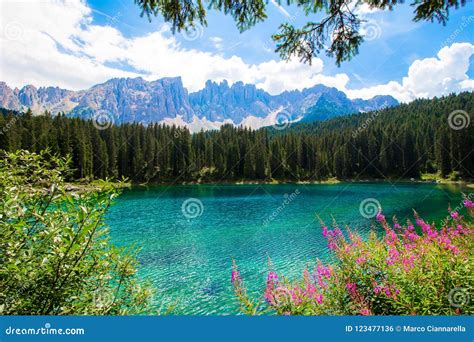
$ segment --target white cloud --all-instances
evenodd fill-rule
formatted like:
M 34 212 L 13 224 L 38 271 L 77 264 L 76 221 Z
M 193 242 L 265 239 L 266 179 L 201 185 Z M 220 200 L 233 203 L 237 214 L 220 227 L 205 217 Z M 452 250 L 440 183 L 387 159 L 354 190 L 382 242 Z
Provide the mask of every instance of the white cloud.
M 184 48 L 165 26 L 154 32 L 133 38 L 125 37 L 120 31 L 110 26 L 93 24 L 90 9 L 82 0 L 64 0 L 22 1 L 0 0 L 1 11 L 0 20 L 0 46 L 1 50 L 0 67 L 0 79 L 12 86 L 20 87 L 26 84 L 41 86 L 53 85 L 75 90 L 84 89 L 113 77 L 132 77 L 141 76 L 148 80 L 166 77 L 181 76 L 185 87 L 191 92 L 201 89 L 207 80 L 251 83 L 273 94 L 287 90 L 300 89 L 320 83 L 345 91 L 351 98 L 359 97 L 366 98 L 381 94 L 389 94 L 402 101 L 408 101 L 417 97 L 429 97 L 455 91 L 474 89 L 474 82 L 466 74 L 469 67 L 469 59 L 474 50 L 474 46 L 468 43 L 454 44 L 439 51 L 437 57 L 415 60 L 402 80 L 360 89 L 349 89 L 349 78 L 347 74 L 325 75 L 323 61 L 316 57 L 311 66 L 294 60 L 289 62 L 272 60 L 256 64 L 248 64 L 240 56 L 225 57 L 219 54 Z M 221 37 L 211 37 L 210 41 L 217 47 L 223 43 Z M 364 14 L 371 13 L 370 9 L 363 9 Z M 117 65 L 126 65 L 131 68 L 124 69 Z
M 350 98 L 354 98 L 358 97 L 366 99 L 370 98 L 378 94 L 389 94 L 404 102 L 407 102 L 420 97 L 430 97 L 448 94 L 452 92 L 456 92 L 474 89 L 474 80 L 469 79 L 467 72 L 469 68 L 469 62 L 470 58 L 474 53 L 474 45 L 469 43 L 455 43 L 450 46 L 443 47 L 434 58 L 428 58 L 415 60 L 409 68 L 407 76 L 403 78 L 402 82 L 391 81 L 386 84 L 355 90 L 345 90 Z
M 28 2 L 16 2 L 2 0 L 2 27 L 11 23 L 19 23 L 22 31 L 22 39 L 13 39 L 4 32 L 1 37 L 2 57 L 0 64 L 1 79 L 11 85 L 20 87 L 26 84 L 33 84 L 37 86 L 56 85 L 71 89 L 83 89 L 113 77 L 140 76 L 150 80 L 170 76 L 181 76 L 185 86 L 190 91 L 200 90 L 208 79 L 219 81 L 226 79 L 231 83 L 238 81 L 255 84 L 272 93 L 312 86 L 316 82 L 323 82 L 327 84 L 337 84 L 341 82 L 340 74 L 335 77 L 322 75 L 323 64 L 321 59 L 315 59 L 312 67 L 298 62 L 270 61 L 258 64 L 249 64 L 237 56 L 226 58 L 220 55 L 193 49 L 184 49 L 165 26 L 149 34 L 133 38 L 125 38 L 121 32 L 110 26 L 100 26 L 92 23 L 90 8 L 81 0 Z M 128 64 L 137 72 L 128 72 L 109 65 L 116 62 Z M 222 37 L 212 37 L 211 41 L 217 48 L 222 44 Z
M 91 59 L 86 48 L 84 51 L 78 39 L 87 38 L 87 33 L 100 27 L 90 25 L 90 9 L 80 1 L 52 2 L 46 6 L 44 1 L 24 1 L 18 2 L 2 0 L 0 4 L 1 8 L 0 23 L 1 32 L 0 41 L 1 54 L 0 63 L 0 79 L 11 85 L 20 87 L 26 84 L 43 85 L 53 85 L 73 89 L 83 88 L 112 77 L 122 77 L 131 76 L 135 74 L 103 66 L 100 54 Z M 94 39 L 100 38 L 100 34 L 95 34 Z M 104 26 L 101 33 L 108 30 Z
M 223 39 L 221 37 L 213 36 L 215 37 L 210 37 L 209 39 L 214 47 L 218 50 L 220 50 L 224 47 L 223 43 Z
M 323 68 L 323 63 L 321 59 L 314 59 L 312 65 L 304 64 L 296 60 L 288 61 L 290 62 L 272 60 L 255 66 L 255 73 L 248 76 L 250 83 L 254 83 L 259 87 L 273 94 L 278 94 L 285 90 L 300 89 L 311 87 L 319 83 L 329 86 L 340 87 L 344 87 L 348 81 L 347 75 L 343 74 L 338 74 L 334 76 L 326 76 L 322 74 Z
M 360 16 L 363 17 L 368 14 L 372 14 L 377 13 L 382 11 L 381 9 L 374 7 L 372 7 L 366 3 L 362 3 L 357 0 L 354 1 L 353 1 L 349 4 L 349 8 L 351 8 L 355 14 Z

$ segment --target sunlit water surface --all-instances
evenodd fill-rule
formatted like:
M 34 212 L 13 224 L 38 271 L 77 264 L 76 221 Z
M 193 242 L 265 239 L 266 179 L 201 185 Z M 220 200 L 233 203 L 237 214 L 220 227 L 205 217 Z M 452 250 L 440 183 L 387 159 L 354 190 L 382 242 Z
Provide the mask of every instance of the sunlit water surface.
M 230 281 L 232 257 L 236 260 L 250 293 L 260 293 L 264 289 L 268 256 L 277 272 L 294 279 L 300 276 L 306 265 L 312 267 L 317 259 L 327 259 L 328 252 L 316 215 L 330 223 L 333 216 L 341 226 L 347 225 L 365 236 L 375 220 L 361 216 L 360 203 L 368 198 L 370 204 L 376 198 L 387 217 L 397 216 L 400 222 L 411 216 L 414 208 L 424 219 L 438 222 L 446 216 L 449 203 L 454 208 L 460 204 L 462 197 L 461 192 L 468 193 L 469 189 L 452 186 L 415 183 L 342 183 L 333 185 L 209 185 L 140 187 L 125 190 L 107 215 L 113 242 L 119 245 L 138 245 L 141 249 L 139 256 L 139 273 L 141 277 L 149 279 L 158 290 L 155 300 L 157 307 L 176 304 L 174 314 L 234 314 L 238 312 Z M 191 203 L 188 208 L 187 217 L 183 214 L 183 202 L 193 197 L 202 202 L 202 212 L 194 212 Z M 194 214 L 200 214 L 197 218 L 189 218 Z

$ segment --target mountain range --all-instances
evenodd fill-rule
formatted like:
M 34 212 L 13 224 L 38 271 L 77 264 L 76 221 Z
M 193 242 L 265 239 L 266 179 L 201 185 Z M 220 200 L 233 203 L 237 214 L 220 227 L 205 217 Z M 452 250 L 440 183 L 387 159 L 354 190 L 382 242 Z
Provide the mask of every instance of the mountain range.
M 63 112 L 70 116 L 89 118 L 106 113 L 115 123 L 138 122 L 145 124 L 158 123 L 176 124 L 189 127 L 191 131 L 219 128 L 223 124 L 229 123 L 255 128 L 272 125 L 277 121 L 296 121 L 309 122 L 359 112 L 374 110 L 397 105 L 398 101 L 390 95 L 380 95 L 368 100 L 356 99 L 350 100 L 344 92 L 320 84 L 301 90 L 286 91 L 277 95 L 272 95 L 254 85 L 237 82 L 230 86 L 226 81 L 219 83 L 207 81 L 204 88 L 194 93 L 189 93 L 184 87 L 180 77 L 159 79 L 154 81 L 148 81 L 139 78 L 114 78 L 85 90 L 75 91 L 52 87 L 43 87 L 37 88 L 31 85 L 12 89 L 4 82 L 0 82 L 0 107 L 16 110 L 24 110 L 29 108 L 36 114 L 42 113 L 46 110 L 54 114 Z

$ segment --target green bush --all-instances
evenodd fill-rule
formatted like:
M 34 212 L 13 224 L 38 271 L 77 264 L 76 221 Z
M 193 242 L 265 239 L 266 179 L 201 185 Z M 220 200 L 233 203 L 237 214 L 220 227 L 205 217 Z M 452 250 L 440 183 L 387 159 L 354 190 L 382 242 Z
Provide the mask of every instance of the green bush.
M 425 222 L 415 214 L 417 228 L 410 222 L 403 228 L 395 219 L 391 227 L 380 211 L 376 219 L 386 232 L 382 238 L 373 231 L 366 241 L 348 229 L 346 234 L 335 224 L 334 229 L 330 230 L 322 222 L 322 230 L 335 257 L 334 263 L 328 265 L 318 262 L 313 271 L 304 270 L 302 280 L 298 282 L 292 282 L 271 270 L 267 276 L 266 288 L 260 300 L 249 298 L 235 262 L 232 276 L 235 292 L 243 311 L 248 314 L 263 313 L 274 313 L 284 315 L 454 315 L 459 314 L 470 315 L 474 314 L 474 306 L 472 302 L 474 280 L 473 276 L 474 232 L 471 219 L 474 206 L 473 202 L 466 198 L 464 202 L 467 219 L 457 212 L 451 211 L 449 217 L 439 229 Z
M 103 221 L 104 215 L 118 193 L 114 187 L 107 186 L 101 191 L 78 193 L 70 191 L 63 178 L 69 173 L 67 160 L 53 156 L 46 152 L 39 154 L 21 151 L 14 153 L 3 153 L 0 159 L 0 315 L 107 315 L 138 314 L 147 312 L 152 290 L 147 284 L 143 284 L 136 278 L 136 251 L 113 246 L 109 241 L 108 230 Z

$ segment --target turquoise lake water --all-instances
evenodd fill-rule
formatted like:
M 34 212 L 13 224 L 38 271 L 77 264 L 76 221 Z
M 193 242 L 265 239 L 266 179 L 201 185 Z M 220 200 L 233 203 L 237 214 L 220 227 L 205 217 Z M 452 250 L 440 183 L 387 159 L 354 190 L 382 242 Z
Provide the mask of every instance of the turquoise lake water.
M 346 224 L 365 236 L 374 222 L 372 210 L 379 202 L 387 218 L 396 215 L 400 221 L 412 216 L 413 208 L 426 220 L 439 222 L 446 216 L 448 204 L 453 208 L 460 204 L 462 197 L 461 192 L 470 193 L 469 189 L 457 186 L 414 183 L 374 183 L 343 183 L 332 185 L 207 185 L 141 187 L 125 190 L 107 215 L 113 242 L 119 245 L 130 245 L 135 244 L 141 248 L 139 275 L 150 280 L 158 290 L 155 302 L 158 307 L 176 303 L 174 314 L 237 314 L 238 310 L 230 280 L 232 257 L 237 261 L 243 278 L 251 293 L 260 293 L 264 288 L 269 256 L 276 271 L 293 279 L 300 277 L 306 265 L 313 266 L 318 257 L 324 260 L 329 256 L 316 214 L 330 224 L 333 216 L 341 226 Z

